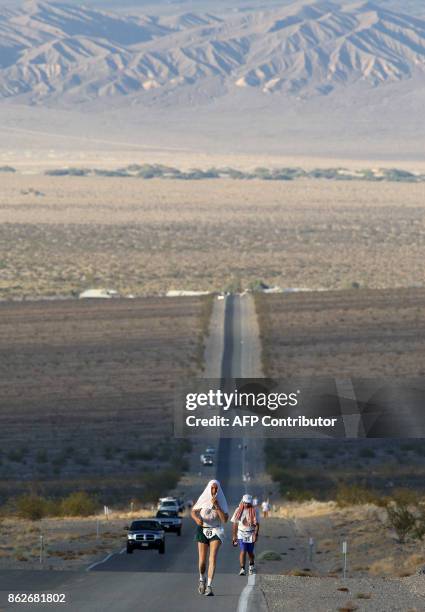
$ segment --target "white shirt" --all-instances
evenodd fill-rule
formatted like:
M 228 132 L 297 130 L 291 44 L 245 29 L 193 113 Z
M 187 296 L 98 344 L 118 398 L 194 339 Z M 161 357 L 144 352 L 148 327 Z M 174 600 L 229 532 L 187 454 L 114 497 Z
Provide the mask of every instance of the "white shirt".
M 249 514 L 247 509 L 244 509 L 239 520 L 239 522 L 235 518 L 235 514 L 230 521 L 234 523 L 238 522 L 238 529 L 237 538 L 243 540 L 247 535 L 251 535 L 255 533 L 256 525 L 249 525 L 247 521 Z M 257 524 L 259 524 L 259 514 L 257 509 L 255 509 Z
M 270 506 L 269 502 L 265 501 L 263 502 L 262 503 L 262 508 L 263 512 L 266 512 L 270 510 Z

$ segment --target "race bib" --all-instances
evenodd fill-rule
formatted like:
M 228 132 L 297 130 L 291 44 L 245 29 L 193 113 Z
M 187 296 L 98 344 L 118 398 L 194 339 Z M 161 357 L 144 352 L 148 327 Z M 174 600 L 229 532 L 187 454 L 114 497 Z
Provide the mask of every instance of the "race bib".
M 221 540 L 222 538 L 223 532 L 223 528 L 219 528 L 203 527 L 203 532 L 206 538 L 209 539 L 213 538 L 214 536 L 218 536 Z
M 253 541 L 253 534 L 251 533 L 246 533 L 248 534 L 243 534 L 242 539 L 243 543 L 252 543 Z

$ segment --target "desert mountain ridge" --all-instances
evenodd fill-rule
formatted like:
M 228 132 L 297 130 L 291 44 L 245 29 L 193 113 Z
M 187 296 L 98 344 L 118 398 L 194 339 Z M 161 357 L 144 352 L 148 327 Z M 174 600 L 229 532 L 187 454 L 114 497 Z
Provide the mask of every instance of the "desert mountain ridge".
M 188 105 L 222 98 L 243 91 L 278 99 L 308 99 L 332 95 L 358 85 L 374 91 L 384 88 L 386 84 L 408 82 L 425 83 L 425 20 L 366 1 L 348 4 L 325 0 L 245 13 L 229 13 L 227 18 L 209 13 L 185 13 L 175 16 L 153 16 L 125 15 L 76 5 L 29 0 L 20 8 L 0 9 L 0 100 L 35 106 L 89 104 L 112 99 L 131 104 Z

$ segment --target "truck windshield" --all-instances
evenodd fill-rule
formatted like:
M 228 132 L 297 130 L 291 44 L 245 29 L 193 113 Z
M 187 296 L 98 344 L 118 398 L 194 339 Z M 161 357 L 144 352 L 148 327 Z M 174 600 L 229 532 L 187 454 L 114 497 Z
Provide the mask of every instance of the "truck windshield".
M 143 520 L 139 520 L 137 521 L 133 521 L 131 524 L 130 530 L 132 531 L 143 530 L 160 530 L 161 528 L 159 524 L 155 521 Z

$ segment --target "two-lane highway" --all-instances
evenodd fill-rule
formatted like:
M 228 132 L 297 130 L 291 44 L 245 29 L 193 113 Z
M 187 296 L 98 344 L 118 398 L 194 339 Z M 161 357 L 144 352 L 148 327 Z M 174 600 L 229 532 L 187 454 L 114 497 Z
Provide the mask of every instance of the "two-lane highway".
M 235 612 L 242 601 L 242 610 L 247 600 L 247 578 L 238 577 L 238 551 L 231 546 L 231 524 L 226 525 L 226 537 L 219 554 L 218 569 L 214 583 L 215 598 L 207 598 L 197 593 L 198 577 L 196 544 L 194 540 L 194 522 L 185 517 L 181 538 L 172 533 L 166 536 L 166 555 L 160 555 L 155 551 L 135 551 L 131 556 L 120 550 L 83 572 L 31 572 L 13 571 L 0 573 L 0 588 L 12 591 L 50 591 L 66 593 L 69 600 L 68 609 L 83 612 L 125 612 L 136 609 L 148 612 L 188 612 L 221 608 L 221 612 Z M 221 378 L 258 377 L 258 337 L 252 330 L 253 307 L 248 296 L 228 296 L 224 308 L 223 337 L 221 363 Z M 216 475 L 222 484 L 231 509 L 237 506 L 245 488 L 242 478 L 242 440 L 221 438 L 218 445 Z M 249 466 L 250 456 L 249 449 L 245 456 L 244 470 L 255 473 L 254 466 Z M 64 610 L 61 606 L 40 606 L 39 609 Z M 10 610 L 18 607 L 4 605 L 3 600 L 0 609 Z

